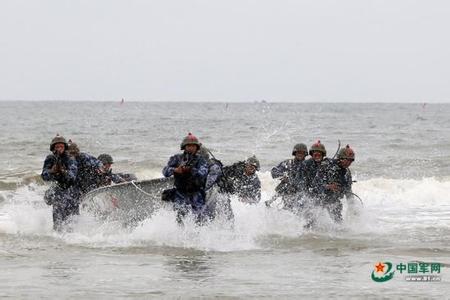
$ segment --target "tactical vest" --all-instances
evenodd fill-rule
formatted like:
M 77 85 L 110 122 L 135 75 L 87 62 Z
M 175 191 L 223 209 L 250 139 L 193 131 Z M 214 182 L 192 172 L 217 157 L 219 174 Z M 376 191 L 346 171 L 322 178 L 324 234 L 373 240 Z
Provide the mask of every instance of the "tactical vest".
M 205 183 L 205 179 L 201 178 L 192 175 L 192 172 L 180 174 L 174 173 L 175 185 L 178 191 L 188 194 L 192 194 L 203 190 Z M 178 166 L 183 165 L 187 167 L 193 168 L 197 167 L 199 159 L 198 155 L 190 156 L 185 153 L 182 156 L 182 161 Z

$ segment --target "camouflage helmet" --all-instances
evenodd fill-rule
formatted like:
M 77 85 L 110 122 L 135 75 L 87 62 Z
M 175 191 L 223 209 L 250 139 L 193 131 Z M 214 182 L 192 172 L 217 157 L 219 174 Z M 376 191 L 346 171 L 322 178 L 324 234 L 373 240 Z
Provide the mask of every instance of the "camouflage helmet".
M 65 138 L 64 137 L 57 134 L 52 140 L 50 144 L 50 151 L 54 152 L 55 145 L 60 143 L 64 144 L 66 150 L 68 149 L 68 145 Z
M 348 145 L 345 145 L 347 146 L 339 150 L 338 155 L 337 154 L 338 159 L 348 159 L 353 161 L 355 158 L 355 154 L 353 149 Z
M 301 143 L 295 145 L 292 151 L 292 155 L 296 156 L 296 152 L 301 151 L 303 151 L 306 156 L 308 152 L 307 147 L 305 144 Z
M 251 165 L 255 167 L 257 171 L 258 170 L 259 172 L 260 167 L 260 163 L 258 159 L 257 159 L 255 155 L 252 156 L 246 159 L 245 163 L 249 165 Z
M 324 155 L 322 156 L 326 156 L 326 150 L 324 145 L 319 140 L 315 143 L 311 145 L 313 146 L 310 147 L 309 153 L 312 157 L 313 152 L 320 152 Z
M 98 156 L 98 160 L 102 162 L 102 164 L 113 164 L 113 159 L 111 155 L 107 154 L 103 153 L 105 154 L 101 154 Z
M 180 146 L 181 150 L 184 150 L 186 146 L 191 144 L 195 145 L 199 148 L 201 147 L 201 143 L 199 141 L 197 137 L 196 137 L 191 133 L 189 133 L 183 140 Z

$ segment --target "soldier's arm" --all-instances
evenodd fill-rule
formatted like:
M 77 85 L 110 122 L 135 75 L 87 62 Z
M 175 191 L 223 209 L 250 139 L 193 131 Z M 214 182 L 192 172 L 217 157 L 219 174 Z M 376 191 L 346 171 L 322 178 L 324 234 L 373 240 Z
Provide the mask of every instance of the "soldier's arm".
M 78 172 L 78 166 L 77 162 L 74 158 L 70 157 L 67 161 L 67 170 L 64 171 L 63 174 L 65 181 L 69 183 L 74 183 L 76 179 Z
M 171 157 L 170 158 L 166 166 L 163 168 L 162 172 L 165 177 L 169 177 L 174 175 L 174 171 L 178 166 L 180 162 L 179 161 L 178 157 L 176 155 Z
M 86 160 L 88 165 L 96 170 L 100 172 L 103 168 L 103 163 L 99 160 L 93 156 L 88 154 L 86 154 Z
M 209 169 L 205 186 L 205 190 L 207 190 L 211 188 L 218 180 L 222 173 L 220 166 L 216 164 L 213 164 Z
M 261 198 L 261 183 L 258 177 L 256 176 L 254 184 L 254 191 L 256 203 L 260 202 Z
M 239 193 L 244 202 L 249 203 L 257 203 L 260 201 L 261 197 L 261 185 L 259 180 L 256 176 L 251 182 L 247 182 L 242 186 L 239 189 Z
M 279 178 L 287 175 L 288 170 L 286 161 L 282 161 L 278 166 L 272 168 L 271 173 L 272 178 Z
M 112 172 L 111 177 L 112 182 L 117 183 L 115 184 L 120 183 L 126 182 L 126 180 L 121 177 L 121 176 L 117 174 L 113 174 Z
M 47 156 L 44 162 L 42 171 L 41 176 L 41 178 L 45 181 L 50 181 L 55 179 L 53 175 L 52 169 L 56 162 L 56 158 L 54 155 L 51 155 Z
M 129 173 L 115 173 L 115 175 L 119 176 L 121 178 L 125 181 L 128 182 L 133 181 L 137 181 L 138 179 L 135 174 Z
M 339 170 L 337 166 L 338 165 L 333 165 L 329 167 L 325 170 L 326 177 L 325 188 L 325 189 L 334 193 L 338 193 L 342 192 L 344 187 L 343 188 L 342 183 L 340 179 Z
M 353 182 L 351 173 L 349 169 L 347 171 L 346 178 L 346 182 L 344 188 L 344 193 L 347 199 L 353 198 L 352 184 Z

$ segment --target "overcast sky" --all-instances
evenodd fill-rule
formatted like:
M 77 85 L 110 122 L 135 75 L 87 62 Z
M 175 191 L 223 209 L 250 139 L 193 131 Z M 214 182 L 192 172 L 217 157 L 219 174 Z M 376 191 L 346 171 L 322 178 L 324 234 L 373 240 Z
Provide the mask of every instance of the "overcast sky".
M 298 0 L 221 0 L 172 0 L 153 1 L 149 0 L 0 0 L 0 100 L 64 99 L 69 100 L 117 100 L 123 98 L 136 101 L 246 101 L 265 100 L 273 102 L 307 101 L 396 102 L 450 102 L 450 1 L 383 0 L 375 1 L 353 0 L 306 1 Z

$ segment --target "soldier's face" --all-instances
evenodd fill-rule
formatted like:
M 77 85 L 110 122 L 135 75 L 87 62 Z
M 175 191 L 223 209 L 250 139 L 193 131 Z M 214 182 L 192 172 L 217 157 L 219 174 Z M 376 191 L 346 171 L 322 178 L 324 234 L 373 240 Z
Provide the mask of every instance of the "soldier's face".
M 56 145 L 55 143 L 54 149 L 55 153 L 59 155 L 63 154 L 65 150 L 65 145 L 62 143 L 57 143 Z
M 317 152 L 313 152 L 312 157 L 314 161 L 319 162 L 323 160 L 323 154 L 321 152 L 315 151 Z
M 103 169 L 106 173 L 107 172 L 111 169 L 112 165 L 112 164 L 105 163 L 107 164 L 103 164 Z
M 353 160 L 351 159 L 341 159 L 340 162 L 341 167 L 343 168 L 347 168 L 352 164 Z
M 250 164 L 246 164 L 244 171 L 247 176 L 251 176 L 251 175 L 255 174 L 256 170 L 256 167 Z
M 196 153 L 198 148 L 197 145 L 193 144 L 189 144 L 185 146 L 185 151 L 191 154 L 195 154 Z
M 296 151 L 295 155 L 295 159 L 300 160 L 304 160 L 306 155 L 307 154 L 303 151 Z

